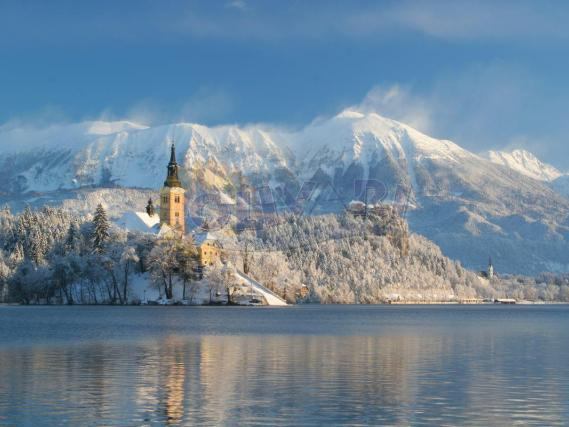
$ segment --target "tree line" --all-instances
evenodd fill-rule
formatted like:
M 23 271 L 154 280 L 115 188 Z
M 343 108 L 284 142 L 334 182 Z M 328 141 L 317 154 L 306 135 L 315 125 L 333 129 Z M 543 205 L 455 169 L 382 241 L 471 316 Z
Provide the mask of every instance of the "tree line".
M 113 225 L 101 204 L 91 216 L 81 217 L 62 209 L 45 206 L 37 211 L 28 208 L 15 215 L 7 208 L 0 210 L 0 302 L 90 304 L 121 304 L 136 303 L 142 296 L 132 292 L 135 280 L 150 281 L 165 299 L 173 299 L 175 288 L 190 304 L 201 286 L 207 286 L 211 302 L 222 294 L 229 304 L 236 285 L 233 273 L 236 269 L 244 272 L 290 302 L 345 303 L 378 303 L 390 301 L 449 301 L 472 297 L 490 299 L 502 297 L 540 301 L 569 301 L 569 275 L 546 273 L 533 277 L 502 275 L 486 280 L 445 256 L 437 245 L 422 236 L 409 232 L 406 222 L 394 210 L 387 207 L 364 217 L 348 213 L 311 216 L 282 216 L 270 226 L 241 231 L 234 225 L 235 236 L 225 249 L 225 263 L 209 267 L 202 282 L 197 250 L 192 238 L 159 237 L 148 233 L 128 232 Z M 309 292 L 300 293 L 301 287 Z
M 0 301 L 28 303 L 40 302 L 127 304 L 136 298 L 130 294 L 133 277 L 146 272 L 165 298 L 171 298 L 174 286 L 181 284 L 184 292 L 197 277 L 196 268 L 198 262 L 196 248 L 191 238 L 158 238 L 154 235 L 125 231 L 113 225 L 109 220 L 103 207 L 99 204 L 91 218 L 80 217 L 61 209 L 47 206 L 35 211 L 29 208 L 14 216 L 8 208 L 0 210 Z

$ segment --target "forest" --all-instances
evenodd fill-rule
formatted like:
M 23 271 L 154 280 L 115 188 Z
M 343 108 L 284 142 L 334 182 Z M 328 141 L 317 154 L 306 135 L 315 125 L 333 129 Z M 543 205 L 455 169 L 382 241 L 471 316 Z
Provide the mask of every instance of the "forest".
M 389 205 L 365 215 L 349 213 L 308 216 L 283 215 L 269 223 L 251 228 L 230 225 L 230 239 L 224 242 L 224 265 L 210 266 L 203 276 L 199 271 L 197 252 L 190 234 L 183 238 L 160 238 L 153 234 L 126 231 L 114 225 L 101 205 L 91 216 L 78 216 L 60 208 L 44 207 L 38 210 L 28 208 L 15 215 L 7 208 L 0 210 L 0 302 L 31 303 L 100 304 L 139 304 L 142 296 L 134 292 L 133 281 L 145 280 L 166 298 L 172 298 L 175 289 L 179 289 L 184 299 L 191 298 L 202 285 L 221 292 L 228 287 L 211 281 L 221 280 L 219 270 L 227 267 L 243 271 L 292 303 L 357 303 L 368 304 L 398 301 L 417 302 L 437 301 L 444 302 L 469 298 L 492 299 L 502 297 L 533 301 L 569 301 L 569 275 L 544 273 L 536 277 L 498 275 L 489 280 L 463 267 L 443 254 L 438 246 L 421 236 L 410 232 L 406 223 Z M 299 290 L 302 286 L 309 290 L 300 298 Z

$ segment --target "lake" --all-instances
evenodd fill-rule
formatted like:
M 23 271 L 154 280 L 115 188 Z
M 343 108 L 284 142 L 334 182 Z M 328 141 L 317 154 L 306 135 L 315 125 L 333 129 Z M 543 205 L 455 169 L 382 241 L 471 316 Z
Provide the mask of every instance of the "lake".
M 0 306 L 0 425 L 42 426 L 47 425 L 307 425 L 434 425 L 504 426 L 519 425 L 569 425 L 569 305 L 527 306 L 331 306 L 303 305 L 284 308 L 210 307 Z

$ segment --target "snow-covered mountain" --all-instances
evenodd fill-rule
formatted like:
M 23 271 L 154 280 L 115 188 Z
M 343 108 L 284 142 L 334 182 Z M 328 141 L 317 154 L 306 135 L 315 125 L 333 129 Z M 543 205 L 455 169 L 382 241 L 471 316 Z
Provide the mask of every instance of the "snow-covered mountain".
M 274 143 L 269 134 L 258 128 L 242 129 L 236 127 L 224 126 L 214 128 L 184 123 L 152 127 L 148 127 L 128 122 L 85 122 L 80 124 L 54 126 L 44 129 L 0 128 L 0 177 L 4 185 L 4 190 L 10 192 L 35 191 L 41 192 L 92 186 L 107 186 L 111 184 L 126 187 L 158 188 L 162 183 L 165 165 L 168 161 L 169 145 L 175 140 L 182 165 L 188 170 L 207 166 L 210 172 L 225 174 L 240 170 L 250 173 L 266 172 L 287 164 L 289 153 Z
M 488 151 L 484 156 L 494 163 L 506 166 L 522 174 L 541 181 L 552 182 L 563 175 L 565 175 L 553 166 L 545 163 L 544 163 L 533 154 L 525 150 L 519 149 L 508 152 L 506 151 Z
M 148 127 L 128 122 L 92 122 L 37 129 L 0 127 L 0 179 L 3 184 L 4 200 L 16 199 L 23 192 L 40 198 L 45 193 L 60 201 L 79 187 L 112 198 L 113 191 L 95 189 L 113 186 L 158 189 L 163 181 L 171 141 L 175 141 L 179 160 L 183 167 L 185 183 L 189 183 L 189 200 L 205 188 L 230 193 L 245 179 L 249 185 L 268 185 L 281 200 L 294 197 L 307 180 L 318 187 L 313 194 L 321 211 L 340 209 L 351 200 L 363 197 L 357 183 L 364 179 L 383 184 L 387 192 L 385 199 L 390 201 L 407 197 L 410 202 L 409 221 L 414 230 L 434 240 L 448 255 L 459 259 L 472 268 L 482 267 L 491 254 L 498 270 L 528 272 L 552 269 L 569 269 L 569 200 L 535 177 L 555 175 L 554 169 L 543 167 L 528 154 L 510 156 L 499 164 L 470 152 L 449 141 L 432 138 L 404 124 L 370 113 L 347 110 L 331 118 L 317 120 L 301 129 L 292 130 L 261 125 L 208 127 L 185 123 Z M 511 165 L 515 163 L 533 172 L 533 178 Z M 132 208 L 132 199 L 121 193 L 126 208 Z M 146 201 L 141 198 L 139 208 Z
M 505 151 L 489 151 L 483 154 L 483 156 L 494 163 L 505 166 L 524 175 L 540 181 L 546 182 L 550 188 L 564 196 L 569 198 L 569 173 L 560 171 L 553 166 L 543 162 L 533 154 L 525 150 L 518 149 L 509 152 Z

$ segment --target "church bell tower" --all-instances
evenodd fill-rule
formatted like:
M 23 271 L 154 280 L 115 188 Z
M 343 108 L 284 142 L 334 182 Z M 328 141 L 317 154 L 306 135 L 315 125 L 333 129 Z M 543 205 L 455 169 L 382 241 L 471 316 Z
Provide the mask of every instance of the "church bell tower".
M 494 269 L 491 257 L 490 257 L 488 262 L 487 275 L 488 278 L 491 279 L 494 277 Z
M 184 212 L 185 200 L 184 196 L 185 190 L 182 186 L 178 172 L 179 167 L 176 160 L 174 143 L 171 148 L 171 154 L 167 169 L 167 176 L 163 187 L 160 192 L 161 201 L 160 204 L 160 223 L 169 225 L 172 229 L 181 232 L 182 236 L 185 232 L 185 221 Z

